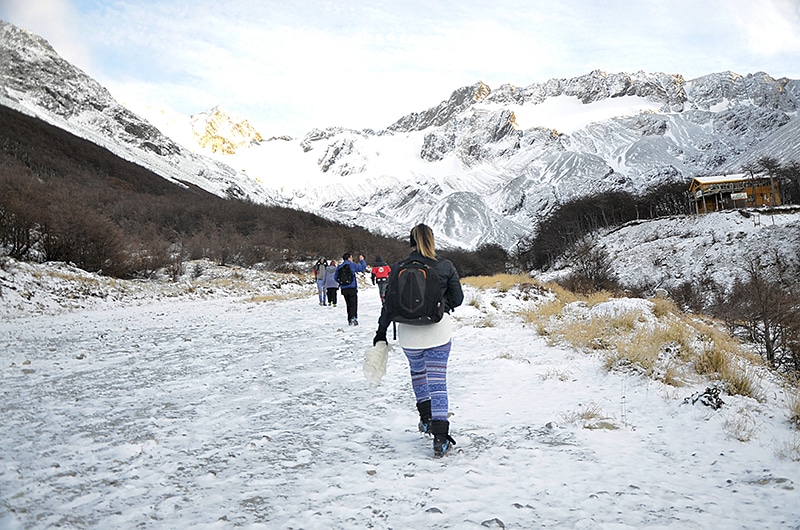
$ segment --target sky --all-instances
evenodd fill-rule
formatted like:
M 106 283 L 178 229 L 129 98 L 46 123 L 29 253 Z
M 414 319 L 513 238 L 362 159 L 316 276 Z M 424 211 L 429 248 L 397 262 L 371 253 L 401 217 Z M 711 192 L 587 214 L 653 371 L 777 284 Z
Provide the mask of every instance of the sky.
M 315 127 L 384 128 L 410 112 L 421 112 L 447 99 L 453 90 L 482 81 L 494 89 L 505 83 L 520 86 L 583 75 L 597 69 L 609 72 L 662 72 L 682 75 L 687 79 L 728 70 L 744 75 L 761 71 L 776 77 L 800 78 L 800 0 L 715 0 L 627 1 L 619 0 L 554 2 L 550 0 L 438 1 L 342 0 L 338 1 L 228 0 L 2 0 L 0 18 L 44 37 L 61 55 L 107 87 L 119 102 L 135 111 L 146 106 L 192 115 L 220 106 L 236 116 L 248 119 L 263 135 L 286 134 L 301 136 Z

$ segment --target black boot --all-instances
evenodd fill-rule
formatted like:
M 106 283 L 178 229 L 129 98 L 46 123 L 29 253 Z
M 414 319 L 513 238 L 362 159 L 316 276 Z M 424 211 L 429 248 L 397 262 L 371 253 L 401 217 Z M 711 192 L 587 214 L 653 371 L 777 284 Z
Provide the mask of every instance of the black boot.
M 416 404 L 419 412 L 420 418 L 418 426 L 419 431 L 426 434 L 430 433 L 431 411 L 431 403 L 430 399 L 425 401 L 419 402 Z
M 450 448 L 452 446 L 456 444 L 455 440 L 449 436 L 449 422 L 445 420 L 432 420 L 430 424 L 430 431 L 434 436 L 433 444 L 434 456 L 439 457 L 443 456 Z

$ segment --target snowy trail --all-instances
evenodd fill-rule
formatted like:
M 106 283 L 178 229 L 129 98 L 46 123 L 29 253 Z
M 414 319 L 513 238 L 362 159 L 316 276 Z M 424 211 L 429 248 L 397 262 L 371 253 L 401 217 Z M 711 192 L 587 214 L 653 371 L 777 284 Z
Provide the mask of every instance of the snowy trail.
M 376 289 L 360 290 L 360 327 L 347 327 L 344 307 L 322 309 L 312 298 L 255 304 L 233 298 L 193 301 L 168 300 L 145 307 L 125 307 L 0 321 L 0 349 L 3 353 L 0 446 L 0 528 L 502 528 L 800 528 L 796 486 L 800 481 L 800 465 L 775 458 L 774 439 L 789 432 L 773 415 L 758 416 L 761 438 L 745 445 L 722 435 L 723 414 L 680 403 L 692 390 L 667 389 L 646 379 L 606 372 L 595 357 L 548 346 L 534 331 L 509 317 L 481 327 L 482 310 L 468 305 L 460 308 L 449 374 L 453 432 L 458 444 L 446 458 L 433 459 L 430 440 L 416 432 L 416 415 L 405 359 L 397 345 L 390 356 L 388 372 L 379 388 L 368 388 L 361 371 L 364 350 L 370 345 L 379 306 Z M 566 415 L 587 406 L 600 407 L 621 429 L 583 429 L 565 420 Z

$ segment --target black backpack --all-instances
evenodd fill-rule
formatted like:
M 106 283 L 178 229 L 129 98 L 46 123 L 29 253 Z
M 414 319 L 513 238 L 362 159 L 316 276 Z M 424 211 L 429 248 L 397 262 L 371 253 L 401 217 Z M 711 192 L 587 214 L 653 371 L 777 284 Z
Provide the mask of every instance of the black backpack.
M 394 266 L 386 289 L 385 305 L 388 316 L 392 321 L 409 324 L 429 324 L 441 321 L 444 313 L 444 301 L 438 275 L 433 266 L 417 260 L 411 260 L 398 265 L 396 272 Z
M 338 283 L 340 287 L 346 286 L 352 283 L 354 279 L 352 269 L 349 264 L 345 263 L 339 270 L 338 277 Z

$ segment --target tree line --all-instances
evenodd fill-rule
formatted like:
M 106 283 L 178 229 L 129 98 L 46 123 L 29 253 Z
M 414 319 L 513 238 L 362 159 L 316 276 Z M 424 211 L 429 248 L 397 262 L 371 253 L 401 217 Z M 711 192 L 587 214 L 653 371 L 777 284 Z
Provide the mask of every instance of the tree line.
M 518 244 L 515 256 L 518 265 L 525 270 L 542 270 L 551 267 L 557 259 L 578 245 L 589 235 L 600 229 L 617 226 L 636 219 L 652 219 L 665 216 L 691 213 L 687 192 L 688 184 L 676 182 L 661 185 L 650 190 L 646 194 L 638 195 L 624 191 L 611 191 L 591 196 L 583 197 L 561 204 L 546 218 L 541 222 L 532 236 L 523 240 Z

